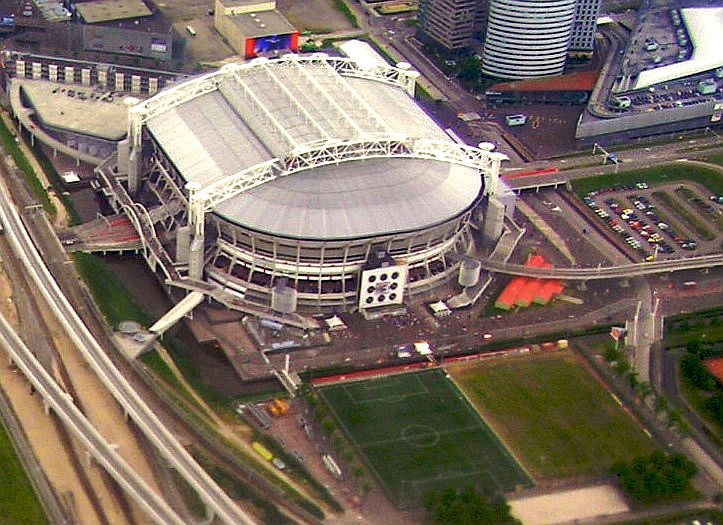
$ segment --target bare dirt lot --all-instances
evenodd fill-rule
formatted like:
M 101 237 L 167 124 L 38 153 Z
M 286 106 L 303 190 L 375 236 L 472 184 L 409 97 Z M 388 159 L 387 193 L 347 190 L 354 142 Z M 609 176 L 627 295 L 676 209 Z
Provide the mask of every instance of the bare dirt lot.
M 512 509 L 512 514 L 519 519 L 526 525 L 548 525 L 558 523 L 578 522 L 578 520 L 584 520 L 602 516 L 621 513 L 629 510 L 627 505 L 618 491 L 612 486 L 604 485 L 570 490 L 566 491 L 521 498 L 509 502 Z
M 343 14 L 335 8 L 332 0 L 277 0 L 277 8 L 300 32 L 307 31 L 314 33 L 328 33 L 353 29 L 351 25 Z

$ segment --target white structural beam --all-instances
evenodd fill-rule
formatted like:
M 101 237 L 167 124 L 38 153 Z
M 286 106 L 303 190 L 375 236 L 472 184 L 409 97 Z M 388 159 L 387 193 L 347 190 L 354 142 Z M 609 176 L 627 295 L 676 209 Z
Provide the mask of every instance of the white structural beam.
M 485 195 L 494 195 L 498 190 L 501 161 L 508 159 L 506 155 L 448 141 L 425 139 L 406 139 L 389 138 L 385 139 L 329 142 L 312 147 L 300 148 L 283 158 L 273 159 L 238 172 L 201 189 L 192 184 L 188 185 L 190 208 L 190 222 L 195 235 L 203 235 L 205 213 L 213 209 L 217 204 L 269 181 L 301 171 L 321 166 L 343 162 L 376 158 L 416 158 L 442 161 L 473 168 L 485 178 Z
M 367 115 L 366 122 L 379 130 L 390 135 L 393 131 L 379 113 L 354 90 L 349 85 L 347 81 L 330 65 L 328 60 L 319 60 L 318 63 L 326 73 L 326 77 L 337 87 L 343 91 L 348 99 L 352 101 Z M 309 73 L 304 69 L 305 73 Z
M 287 60 L 287 62 L 297 69 L 297 72 L 305 78 L 309 83 L 311 87 L 336 113 L 340 115 L 347 124 L 359 135 L 363 134 L 364 130 L 359 126 L 356 120 L 350 116 L 322 85 L 315 76 L 306 69 L 300 65 L 299 61 Z
M 200 96 L 216 90 L 219 82 L 224 77 L 224 72 L 219 70 L 185 82 L 175 87 L 169 88 L 129 109 L 129 137 L 132 145 L 141 145 L 141 131 L 142 125 L 155 116 Z
M 281 90 L 287 98 L 290 104 L 304 117 L 305 121 L 317 130 L 322 140 L 330 140 L 331 138 L 324 128 L 319 123 L 294 96 L 285 84 L 280 80 L 275 72 L 265 63 L 262 66 L 265 72 L 276 86 Z
M 223 79 L 232 77 L 235 71 L 240 70 L 261 67 L 264 62 L 251 61 L 243 64 L 229 64 L 215 71 L 166 89 L 154 96 L 137 104 L 129 109 L 129 136 L 131 144 L 140 146 L 142 125 L 155 116 L 200 96 L 216 90 Z M 308 62 L 317 64 L 325 63 L 340 75 L 370 79 L 398 86 L 405 90 L 410 96 L 414 96 L 414 86 L 420 73 L 391 66 L 365 69 L 349 58 L 329 57 L 322 53 L 317 53 L 310 56 L 286 55 L 276 60 L 298 64 Z
M 278 159 L 273 159 L 240 171 L 230 176 L 215 182 L 201 189 L 196 187 L 193 183 L 189 183 L 186 187 L 189 192 L 189 202 L 190 206 L 189 219 L 192 229 L 197 236 L 203 234 L 205 212 L 227 199 L 278 177 Z
M 204 294 L 198 291 L 192 291 L 176 304 L 165 314 L 149 328 L 149 331 L 161 335 L 169 328 L 191 311 L 204 300 Z
M 259 111 L 261 119 L 266 121 L 274 128 L 270 131 L 277 133 L 288 145 L 292 149 L 299 145 L 297 141 L 287 132 L 285 128 L 254 92 L 254 91 L 247 83 L 238 71 L 234 71 L 233 76 L 236 82 L 242 90 L 243 94 L 252 104 L 251 111 L 244 111 L 242 114 L 247 118 L 253 115 L 254 108 Z M 267 142 L 267 146 L 272 143 Z

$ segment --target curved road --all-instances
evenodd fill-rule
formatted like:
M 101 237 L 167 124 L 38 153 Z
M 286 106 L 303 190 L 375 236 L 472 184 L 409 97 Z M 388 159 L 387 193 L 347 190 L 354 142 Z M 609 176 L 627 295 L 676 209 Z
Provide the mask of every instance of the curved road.
M 0 183 L 0 219 L 13 250 L 51 306 L 59 321 L 86 360 L 129 416 L 161 454 L 179 473 L 220 520 L 229 525 L 256 524 L 252 516 L 238 507 L 233 501 L 201 467 L 125 379 L 72 307 L 45 265 L 14 207 L 10 204 L 5 186 Z

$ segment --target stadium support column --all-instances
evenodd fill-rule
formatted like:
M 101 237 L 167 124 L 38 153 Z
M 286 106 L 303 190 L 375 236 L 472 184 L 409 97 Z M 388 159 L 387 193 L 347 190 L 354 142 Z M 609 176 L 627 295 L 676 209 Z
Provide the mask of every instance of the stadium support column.
M 129 161 L 130 147 L 129 141 L 127 138 L 118 142 L 117 151 L 117 158 L 118 172 L 122 174 L 128 174 L 128 165 Z
M 176 263 L 188 263 L 190 251 L 191 238 L 189 226 L 182 226 L 177 229 L 176 236 Z
M 197 182 L 191 182 L 186 185 L 189 195 L 189 223 L 191 236 L 189 249 L 185 257 L 188 262 L 188 276 L 193 279 L 201 279 L 203 275 L 205 236 L 205 201 L 197 195 L 201 185 Z M 183 258 L 179 252 L 176 257 L 180 260 Z M 179 242 L 178 248 L 181 249 L 181 243 Z
M 199 235 L 194 235 L 190 246 L 188 272 L 189 277 L 193 279 L 201 279 L 203 275 L 204 257 L 204 237 L 203 234 Z
M 485 188 L 484 191 L 488 198 L 486 211 L 484 218 L 483 236 L 486 242 L 493 243 L 499 239 L 503 230 L 505 210 L 506 206 L 502 199 L 498 199 L 498 194 L 500 190 L 500 186 L 499 175 L 501 167 L 501 162 L 509 159 L 506 155 L 497 152 L 493 152 L 488 148 L 484 148 L 487 152 L 487 165 L 482 168 Z M 480 144 L 480 148 L 483 148 L 484 144 Z
M 485 241 L 489 243 L 494 243 L 501 237 L 504 221 L 505 206 L 494 196 L 489 196 L 487 204 L 487 211 L 485 215 L 483 234 Z
M 136 196 L 139 186 L 139 181 L 141 174 L 142 148 L 142 126 L 141 121 L 142 115 L 135 109 L 138 107 L 129 107 L 128 120 L 129 125 L 128 132 L 128 144 L 122 147 L 119 143 L 118 152 L 118 165 L 120 169 L 122 162 L 126 164 L 128 177 L 128 191 L 132 196 Z M 121 154 L 127 155 L 127 162 L 121 158 Z
M 141 152 L 140 147 L 132 146 L 128 158 L 128 190 L 131 196 L 135 196 L 138 192 L 140 173 L 141 175 Z

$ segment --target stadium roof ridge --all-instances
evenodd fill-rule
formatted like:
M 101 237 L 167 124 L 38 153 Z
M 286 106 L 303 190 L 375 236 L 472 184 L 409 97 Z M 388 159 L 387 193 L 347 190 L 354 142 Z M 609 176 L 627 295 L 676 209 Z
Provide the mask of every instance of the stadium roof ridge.
M 300 170 L 292 177 L 280 177 L 215 204 L 214 213 L 253 230 L 296 239 L 353 239 L 438 225 L 467 211 L 482 190 L 482 179 L 477 169 L 442 160 L 411 158 L 376 149 L 375 140 L 385 138 L 422 139 L 454 144 L 435 121 L 420 108 L 402 84 L 386 82 L 383 74 L 372 78 L 365 71 L 340 70 L 350 59 L 318 57 L 305 60 L 290 58 L 274 60 L 261 59 L 214 73 L 213 82 L 204 90 L 202 76 L 185 83 L 196 92 L 188 99 L 182 93 L 164 92 L 147 101 L 147 129 L 186 182 L 197 182 L 202 188 L 219 183 L 244 170 L 286 157 L 290 152 L 327 144 L 342 148 L 348 143 L 368 144 L 369 152 L 352 160 Z M 173 94 L 179 102 L 167 101 Z M 386 65 L 389 74 L 396 69 Z
M 639 75 L 634 89 L 642 89 L 651 86 L 700 73 L 723 66 L 723 51 L 720 44 L 723 30 L 723 7 L 705 7 L 701 8 L 687 8 L 681 9 L 681 15 L 690 37 L 690 41 L 693 47 L 693 51 L 690 60 L 643 71 Z

